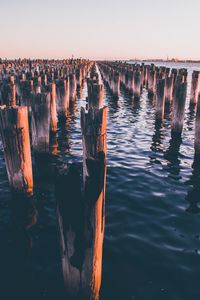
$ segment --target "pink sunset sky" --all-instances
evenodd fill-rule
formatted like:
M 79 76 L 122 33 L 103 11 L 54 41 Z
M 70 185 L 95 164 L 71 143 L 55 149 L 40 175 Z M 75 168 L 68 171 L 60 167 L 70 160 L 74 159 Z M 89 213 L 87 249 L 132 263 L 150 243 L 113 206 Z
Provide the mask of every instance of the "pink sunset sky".
M 200 41 L 198 35 L 200 24 L 199 12 L 200 10 L 200 0 L 183 1 L 179 0 L 142 0 L 127 0 L 121 1 L 115 0 L 90 1 L 70 0 L 34 0 L 36 1 L 14 0 L 6 1 L 0 0 L 1 7 L 0 28 L 0 57 L 7 58 L 29 57 L 52 58 L 80 57 L 95 59 L 165 58 L 200 59 Z

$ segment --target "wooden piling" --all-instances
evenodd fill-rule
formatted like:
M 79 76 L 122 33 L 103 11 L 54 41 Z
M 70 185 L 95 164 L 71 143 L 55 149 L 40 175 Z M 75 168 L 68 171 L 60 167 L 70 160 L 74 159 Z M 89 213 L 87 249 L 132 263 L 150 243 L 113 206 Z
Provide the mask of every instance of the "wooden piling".
M 69 77 L 70 83 L 70 92 L 69 97 L 70 101 L 74 101 L 76 98 L 76 77 L 74 73 L 72 75 L 71 73 Z
M 103 85 L 99 84 L 95 84 L 91 81 L 89 81 L 88 84 L 88 106 L 91 107 L 98 108 L 102 107 L 103 103 L 104 89 Z
M 51 96 L 49 91 L 48 93 L 44 93 L 34 94 L 31 95 L 31 124 L 32 142 L 32 146 L 35 152 L 38 153 L 47 153 L 49 152 L 49 148 L 50 126 L 50 121 L 51 119 L 50 112 Z
M 12 84 L 3 84 L 2 89 L 2 96 L 3 104 L 5 104 L 7 106 L 15 106 L 16 104 L 16 87 L 14 83 L 10 83 Z
M 16 104 L 16 87 L 14 83 L 12 83 L 11 86 L 11 95 L 10 106 L 15 106 Z
M 51 132 L 56 133 L 57 129 L 57 118 L 56 101 L 56 85 L 54 81 L 51 85 L 51 102 L 50 109 L 51 115 L 50 130 Z
M 190 103 L 192 104 L 196 104 L 198 100 L 198 95 L 199 79 L 199 71 L 193 71 L 192 76 L 191 88 L 190 99 Z
M 173 98 L 173 92 L 174 78 L 174 74 L 170 74 L 172 75 L 166 77 L 166 91 L 165 102 L 167 103 L 171 103 Z
M 86 231 L 88 231 L 90 226 L 93 233 L 90 237 L 91 239 L 91 246 L 86 254 L 85 262 L 86 262 L 85 276 L 84 280 L 91 298 L 89 299 L 98 299 L 101 282 L 102 270 L 102 256 L 104 232 L 105 220 L 105 195 L 106 173 L 106 129 L 107 107 L 98 110 L 90 108 L 87 114 L 82 107 L 81 114 L 81 124 L 83 140 L 83 174 L 84 198 L 86 205 L 86 212 L 85 212 L 90 224 Z
M 56 193 L 60 238 L 63 275 L 67 294 L 74 299 L 91 300 L 98 300 L 101 282 L 102 268 L 102 258 L 105 218 L 105 204 L 106 160 L 106 127 L 107 107 L 99 109 L 91 108 L 87 113 L 83 107 L 81 110 L 81 125 L 83 141 L 83 190 L 81 187 L 81 179 L 80 174 L 77 168 L 74 164 L 67 168 L 67 171 L 59 176 L 56 185 Z
M 136 70 L 134 76 L 134 97 L 135 99 L 139 99 L 140 98 L 141 90 L 141 75 L 139 70 Z
M 134 72 L 132 71 L 128 71 L 130 72 L 126 72 L 125 75 L 125 87 L 127 87 L 128 91 L 131 94 L 129 95 L 134 95 L 134 89 L 135 91 L 134 82 Z
M 156 99 L 156 120 L 158 121 L 162 121 L 164 117 L 165 100 L 165 79 L 159 79 L 157 84 Z
M 120 81 L 119 74 L 118 72 L 114 72 L 113 76 L 112 85 L 112 93 L 114 98 L 118 99 L 120 94 Z
M 82 76 L 82 72 L 81 68 L 78 68 L 76 71 L 76 75 L 77 89 L 81 89 L 82 85 L 82 80 L 83 80 Z
M 10 107 L 4 107 L 0 107 L 0 131 L 4 150 L 4 154 L 9 182 L 12 190 L 21 193 L 25 194 L 29 196 L 33 194 L 33 187 L 32 164 L 30 146 L 29 130 L 28 121 L 28 114 L 27 107 L 20 106 Z
M 57 89 L 57 110 L 58 116 L 66 116 L 67 111 L 69 107 L 69 79 L 67 78 L 68 79 L 58 81 L 56 85 Z
M 185 111 L 186 93 L 187 88 L 187 84 L 186 82 L 182 82 L 176 86 L 176 90 L 175 97 L 173 103 L 172 117 L 171 130 L 172 136 L 178 134 L 180 135 L 182 132 L 184 119 Z
M 148 79 L 148 96 L 151 100 L 152 99 L 155 93 L 156 79 L 156 74 L 155 70 L 149 70 Z

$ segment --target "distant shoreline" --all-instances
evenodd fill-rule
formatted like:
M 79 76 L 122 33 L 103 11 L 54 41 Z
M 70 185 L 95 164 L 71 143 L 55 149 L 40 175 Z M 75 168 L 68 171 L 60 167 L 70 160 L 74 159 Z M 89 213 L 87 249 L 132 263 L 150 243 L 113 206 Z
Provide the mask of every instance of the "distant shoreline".
M 162 62 L 167 63 L 165 62 L 170 63 L 200 63 L 200 60 L 181 60 L 173 59 L 169 60 L 157 59 L 142 59 L 144 60 L 137 59 L 139 60 L 135 59 L 130 59 L 129 62 L 131 61 L 146 62 Z

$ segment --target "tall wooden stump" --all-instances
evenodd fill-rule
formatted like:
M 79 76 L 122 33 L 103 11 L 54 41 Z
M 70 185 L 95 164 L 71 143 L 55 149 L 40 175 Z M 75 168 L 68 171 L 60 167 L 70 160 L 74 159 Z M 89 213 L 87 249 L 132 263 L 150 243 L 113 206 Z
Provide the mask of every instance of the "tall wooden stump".
M 70 101 L 74 101 L 76 98 L 76 78 L 75 74 L 70 74 L 69 78 L 70 82 L 70 94 L 69 99 L 70 97 Z
M 2 94 L 3 104 L 7 105 L 8 106 L 15 106 L 16 104 L 16 87 L 14 83 L 10 83 L 12 84 L 3 84 L 2 90 Z
M 136 70 L 138 71 L 135 71 L 134 82 L 134 97 L 135 99 L 139 99 L 140 98 L 141 90 L 141 76 L 140 71 Z
M 198 95 L 199 79 L 199 71 L 193 71 L 192 78 L 191 87 L 190 102 L 192 104 L 196 104 L 198 99 Z
M 159 79 L 157 85 L 156 102 L 156 120 L 158 121 L 162 121 L 164 117 L 165 100 L 165 79 Z
M 102 265 L 102 255 L 105 220 L 105 199 L 106 165 L 106 127 L 107 107 L 100 109 L 90 108 L 87 114 L 82 107 L 81 114 L 81 124 L 83 139 L 83 191 L 82 193 L 80 174 L 76 166 L 72 165 L 68 168 L 66 174 L 59 175 L 56 185 L 56 196 L 58 204 L 58 214 L 61 248 L 63 275 L 67 293 L 74 299 L 89 300 L 95 300 L 99 299 L 99 292 L 101 283 Z
M 156 72 L 153 70 L 149 70 L 148 79 L 148 96 L 151 100 L 152 99 L 155 93 L 156 79 Z
M 51 85 L 51 106 L 50 104 L 51 117 L 50 128 L 51 132 L 56 133 L 57 129 L 57 119 L 56 102 L 56 85 L 54 81 Z
M 186 92 L 187 88 L 187 84 L 186 82 L 182 82 L 176 86 L 176 90 L 175 97 L 173 102 L 172 119 L 171 129 L 172 131 L 172 136 L 175 135 L 181 135 L 183 127 L 184 118 L 185 112 Z
M 50 112 L 51 94 L 49 93 L 43 93 L 41 94 L 32 94 L 31 103 L 32 112 L 31 121 L 32 144 L 34 151 L 40 153 L 48 153 L 49 151 L 50 126 Z
M 58 116 L 66 116 L 67 111 L 69 107 L 69 80 L 68 78 L 65 80 L 60 80 L 57 84 L 57 110 Z
M 83 77 L 82 76 L 82 72 L 81 68 L 78 68 L 76 71 L 76 75 L 77 89 L 81 89 L 82 85 Z
M 174 74 L 171 74 L 171 76 L 167 76 L 166 79 L 166 89 L 165 102 L 167 103 L 171 103 L 173 98 L 173 94 L 174 78 Z
M 87 224 L 86 228 L 87 236 L 90 236 L 91 247 L 87 250 L 85 258 L 85 272 L 83 281 L 86 287 L 88 295 L 90 294 L 90 299 L 98 299 L 101 282 L 102 270 L 102 256 L 104 232 L 105 220 L 105 195 L 106 173 L 106 129 L 107 107 L 103 107 L 101 110 L 90 108 L 87 114 L 82 107 L 81 114 L 81 124 L 83 140 L 83 177 L 84 191 L 85 213 L 87 217 Z
M 89 82 L 88 83 L 88 103 L 89 107 L 99 108 L 102 107 L 103 103 L 104 89 L 103 85 L 99 84 L 95 84 L 91 81 Z
M 120 73 L 116 72 L 113 74 L 112 89 L 112 93 L 114 98 L 118 99 L 120 94 L 120 81 L 119 74 Z
M 12 83 L 11 86 L 11 95 L 10 104 L 11 106 L 15 106 L 16 104 L 16 87 L 14 83 Z
M 16 106 L 11 108 L 0 107 L 0 131 L 3 144 L 6 167 L 10 186 L 12 190 L 21 193 L 28 195 L 32 195 L 33 191 L 33 187 L 32 164 L 30 146 L 29 132 L 28 121 L 28 114 L 27 107 L 20 107 Z
M 125 78 L 126 83 L 125 85 L 128 90 L 130 94 L 130 95 L 134 95 L 134 89 L 135 91 L 134 82 L 134 72 L 132 71 L 130 71 L 126 73 L 126 80 Z
M 20 84 L 20 105 L 25 106 L 26 106 L 28 107 L 28 111 L 30 111 L 31 103 L 30 104 L 31 98 L 31 94 L 32 90 L 31 89 L 32 87 L 30 82 L 28 81 L 21 81 Z

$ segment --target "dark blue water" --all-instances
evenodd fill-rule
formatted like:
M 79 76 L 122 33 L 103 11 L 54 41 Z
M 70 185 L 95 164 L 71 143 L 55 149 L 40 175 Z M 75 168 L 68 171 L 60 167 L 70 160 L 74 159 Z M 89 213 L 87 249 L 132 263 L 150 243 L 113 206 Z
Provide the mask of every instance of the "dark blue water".
M 200 171 L 197 167 L 193 168 L 194 146 L 194 132 L 195 108 L 189 107 L 189 98 L 191 75 L 192 70 L 200 70 L 200 65 L 187 65 L 189 73 L 188 84 L 188 91 L 182 140 L 171 141 L 170 126 L 170 107 L 166 112 L 163 126 L 158 126 L 155 121 L 155 112 L 154 103 L 147 98 L 147 93 L 144 88 L 140 101 L 134 101 L 122 90 L 118 101 L 113 100 L 108 90 L 105 90 L 105 103 L 109 107 L 107 130 L 108 147 L 107 156 L 106 228 L 105 233 L 103 261 L 103 276 L 100 300 L 124 299 L 145 300 L 196 300 L 200 299 L 199 280 L 200 266 Z M 0 260 L 1 264 L 0 277 L 0 292 L 3 300 L 16 298 L 27 299 L 56 299 L 65 300 L 59 255 L 59 245 L 57 229 L 52 171 L 55 166 L 60 163 L 73 161 L 82 162 L 82 147 L 80 125 L 80 107 L 85 105 L 85 98 L 87 94 L 87 89 L 85 85 L 75 104 L 71 109 L 66 123 L 60 122 L 57 134 L 58 152 L 58 157 L 50 159 L 49 163 L 34 160 L 35 188 L 35 195 L 34 204 L 37 209 L 37 221 L 33 218 L 34 212 L 33 207 L 27 204 L 23 210 L 11 201 L 1 146 L 0 151 Z M 26 231 L 22 230 L 22 224 L 28 224 L 30 220 L 35 224 Z M 185 67 L 185 64 L 175 65 L 177 67 Z

